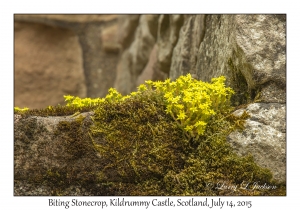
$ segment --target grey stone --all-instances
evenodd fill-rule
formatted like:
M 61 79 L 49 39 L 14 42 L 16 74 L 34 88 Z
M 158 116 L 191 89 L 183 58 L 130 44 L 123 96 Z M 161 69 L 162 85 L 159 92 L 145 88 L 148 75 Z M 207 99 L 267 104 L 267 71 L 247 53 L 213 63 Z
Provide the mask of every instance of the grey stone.
M 81 127 L 83 134 L 80 144 L 78 143 L 79 139 L 71 139 L 65 138 L 67 133 L 57 133 L 57 127 L 60 122 L 74 122 L 76 117 L 67 116 L 57 117 L 39 117 L 35 116 L 24 118 L 19 115 L 15 115 L 14 134 L 14 195 L 56 195 L 62 192 L 54 192 L 58 186 L 60 177 L 63 180 L 65 187 L 66 192 L 62 194 L 71 195 L 75 192 L 69 193 L 67 188 L 80 185 L 84 188 L 83 183 L 79 184 L 83 180 L 93 183 L 93 178 L 97 172 L 102 166 L 96 153 L 93 149 L 92 143 L 88 135 L 88 128 L 91 122 L 90 116 L 94 113 L 84 113 L 81 115 L 85 118 Z M 78 152 L 70 153 L 75 144 Z M 86 193 L 81 192 L 81 195 Z M 73 132 L 79 132 L 74 130 Z
M 264 102 L 276 102 L 285 103 L 286 67 L 286 46 L 285 15 L 187 15 L 180 30 L 179 38 L 173 52 L 170 71 L 170 76 L 173 80 L 182 75 L 187 73 L 196 74 L 198 79 L 206 81 L 210 81 L 211 78 L 223 75 L 227 77 L 227 84 L 236 90 L 237 94 L 243 95 L 247 98 L 254 99 L 258 92 L 264 96 Z M 281 92 L 281 96 L 276 98 L 277 92 Z
M 241 49 L 245 56 L 246 61 L 252 66 L 252 72 L 248 72 L 251 74 L 254 85 L 260 85 L 270 81 L 275 82 L 280 85 L 285 86 L 286 80 L 286 33 L 285 29 L 286 25 L 285 15 L 236 15 L 234 20 L 236 24 L 236 35 L 237 46 Z
M 154 73 L 157 63 L 157 45 L 155 45 L 152 50 L 149 60 L 146 66 L 140 75 L 138 77 L 136 85 L 137 84 L 138 87 L 141 84 L 145 83 L 145 81 L 154 79 L 153 78 Z
M 286 101 L 286 88 L 279 88 L 277 84 L 273 82 L 271 82 L 266 85 L 263 86 L 259 96 L 258 99 L 260 102 L 273 103 L 285 103 Z
M 131 92 L 135 83 L 133 80 L 129 67 L 131 67 L 131 59 L 132 61 L 131 55 L 128 49 L 125 49 L 122 54 L 118 64 L 117 67 L 116 79 L 114 84 L 114 88 L 115 88 L 122 94 L 127 94 Z
M 237 131 L 230 134 L 227 139 L 238 154 L 243 155 L 252 154 L 255 160 L 260 166 L 268 168 L 272 171 L 274 178 L 279 181 L 286 181 L 286 104 L 268 103 L 255 103 L 248 105 L 246 109 L 237 110 L 234 114 L 239 115 L 245 110 L 252 116 L 246 120 L 245 129 L 242 133 Z

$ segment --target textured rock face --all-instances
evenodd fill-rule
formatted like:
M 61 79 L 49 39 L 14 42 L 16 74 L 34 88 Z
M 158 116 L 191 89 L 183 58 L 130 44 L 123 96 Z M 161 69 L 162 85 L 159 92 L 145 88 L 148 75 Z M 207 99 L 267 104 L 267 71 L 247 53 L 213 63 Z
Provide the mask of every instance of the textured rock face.
M 255 92 L 261 91 L 263 97 L 261 98 L 266 102 L 285 102 L 286 67 L 285 58 L 285 16 L 275 15 L 195 15 L 187 17 L 183 26 L 181 29 L 178 42 L 174 50 L 171 69 L 170 70 L 170 77 L 174 79 L 181 75 L 189 72 L 197 75 L 198 79 L 208 81 L 213 77 L 224 75 L 228 78 L 228 84 L 238 90 L 238 94 L 243 94 L 247 92 L 251 97 L 255 97 Z M 280 97 L 274 92 L 282 92 Z
M 273 173 L 275 179 L 282 181 L 286 181 L 286 107 L 284 104 L 272 103 L 252 103 L 246 109 L 247 113 L 249 113 L 251 117 L 246 122 L 246 128 L 242 133 L 236 132 L 231 133 L 228 137 L 229 142 L 237 152 L 238 154 L 243 155 L 252 154 L 255 160 L 260 166 L 269 168 Z M 242 114 L 245 109 L 240 109 L 235 112 L 236 115 Z
M 19 15 L 15 15 L 15 19 L 16 18 L 20 20 L 30 21 L 47 22 L 53 22 L 76 23 L 82 23 L 99 22 L 103 21 L 103 22 L 112 20 L 116 18 L 118 16 L 116 15 L 96 15 L 98 14 L 90 15 L 65 15 L 63 14 L 59 15 L 49 14 L 27 15 L 23 15 L 17 14 Z
M 86 117 L 80 126 L 76 123 L 76 119 L 71 117 L 31 117 L 24 119 L 15 114 L 14 138 L 14 181 L 15 195 L 50 195 L 62 193 L 56 191 L 56 186 L 52 186 L 53 183 L 65 185 L 64 189 L 70 187 L 70 191 L 65 194 L 72 194 L 76 193 L 76 185 L 81 190 L 80 194 L 87 194 L 89 189 L 85 189 L 84 184 L 89 182 L 92 184 L 96 175 L 97 170 L 102 166 L 94 150 L 90 139 L 87 134 L 88 126 L 91 122 L 90 117 L 91 113 L 81 114 Z M 69 129 L 70 127 L 76 137 L 64 132 L 64 128 Z M 40 184 L 41 181 L 46 183 Z M 82 129 L 80 132 L 78 129 Z
M 130 46 L 131 51 L 140 51 L 142 46 L 146 47 L 144 57 L 139 57 L 123 56 L 121 61 L 126 63 L 125 59 L 132 60 L 128 63 L 134 62 L 137 66 L 144 66 L 151 50 L 153 46 L 152 40 L 156 41 L 158 47 L 157 54 L 158 64 L 157 66 L 160 71 L 166 73 L 171 79 L 175 79 L 184 74 L 191 73 L 197 78 L 208 82 L 213 77 L 223 75 L 227 76 L 229 85 L 238 90 L 238 94 L 253 99 L 258 92 L 261 92 L 261 99 L 265 102 L 274 102 L 285 103 L 286 67 L 285 54 L 286 42 L 286 33 L 285 28 L 286 24 L 285 15 L 160 15 L 156 25 L 158 34 L 145 45 L 146 39 L 142 39 L 137 35 L 141 29 L 139 29 L 148 25 L 142 21 L 142 16 L 135 31 L 132 27 L 123 28 L 127 33 L 123 32 L 127 37 L 134 33 L 136 34 L 132 40 Z M 138 70 L 130 73 L 134 83 L 142 68 Z M 123 54 L 128 54 L 125 50 Z M 125 19 L 130 17 L 121 17 Z
M 147 64 L 140 75 L 138 77 L 137 82 L 137 86 L 144 83 L 147 80 L 151 80 L 153 77 L 157 62 L 157 46 L 156 44 L 153 48 L 149 57 L 149 60 Z
M 81 97 L 86 97 L 86 88 L 83 67 L 82 53 L 78 38 L 72 31 L 65 29 L 48 26 L 40 24 L 32 23 L 15 22 L 15 55 L 15 69 L 14 73 L 15 77 L 15 106 L 23 107 L 26 106 L 32 108 L 42 108 L 51 105 L 63 104 L 64 100 L 63 95 L 77 95 Z

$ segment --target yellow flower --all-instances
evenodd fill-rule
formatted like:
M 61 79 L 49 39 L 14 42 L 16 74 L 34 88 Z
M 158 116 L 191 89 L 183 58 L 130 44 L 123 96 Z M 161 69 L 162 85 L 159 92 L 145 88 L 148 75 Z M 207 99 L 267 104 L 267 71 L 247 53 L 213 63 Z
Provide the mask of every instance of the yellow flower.
M 206 126 L 207 123 L 206 123 L 202 121 L 197 121 L 199 122 L 195 123 L 195 127 L 197 128 L 197 133 L 198 135 L 202 135 L 204 133 Z
M 199 121 L 195 123 L 195 127 L 202 127 L 207 125 L 208 124 L 202 121 Z
M 147 86 L 146 88 L 145 84 L 141 84 L 138 88 L 138 91 L 142 92 L 147 90 Z
M 182 120 L 184 120 L 186 117 L 185 113 L 183 112 L 185 111 L 180 110 L 180 112 L 177 119 Z
M 167 109 L 165 111 L 168 113 L 172 113 L 172 107 L 174 106 L 170 105 L 167 105 Z
M 133 96 L 137 95 L 137 92 L 131 92 L 130 95 Z
M 169 99 L 173 97 L 173 96 L 172 92 L 169 92 L 165 93 L 164 97 L 167 99 Z
M 70 101 L 75 98 L 73 97 L 75 96 L 68 95 L 66 95 L 65 97 L 64 95 L 65 101 Z
M 128 95 L 126 96 L 125 96 L 120 100 L 124 101 L 129 98 L 131 97 Z
M 183 87 L 184 85 L 184 81 L 182 79 L 178 79 L 177 82 L 179 85 L 179 87 Z
M 179 101 L 181 97 L 180 96 L 176 96 L 176 97 L 172 99 L 172 103 L 175 104 L 179 102 L 177 101 Z
M 185 107 L 181 104 L 176 104 L 175 107 L 179 109 L 183 109 Z
M 165 85 L 166 85 L 170 84 L 171 80 L 170 82 L 170 78 L 166 79 L 163 83 Z
M 14 107 L 14 111 L 19 112 L 24 112 L 29 110 L 29 108 L 25 107 L 22 109 L 18 107 Z
M 154 86 L 157 88 L 160 88 L 163 84 L 163 82 L 161 81 L 156 81 L 158 82 L 154 82 Z
M 181 78 L 186 82 L 187 82 L 191 80 L 192 78 L 191 74 L 189 72 L 185 77 Z
M 188 132 L 193 130 L 193 126 L 188 125 L 183 129 Z
M 190 111 L 194 112 L 193 113 L 198 111 L 197 107 L 192 107 L 191 106 Z

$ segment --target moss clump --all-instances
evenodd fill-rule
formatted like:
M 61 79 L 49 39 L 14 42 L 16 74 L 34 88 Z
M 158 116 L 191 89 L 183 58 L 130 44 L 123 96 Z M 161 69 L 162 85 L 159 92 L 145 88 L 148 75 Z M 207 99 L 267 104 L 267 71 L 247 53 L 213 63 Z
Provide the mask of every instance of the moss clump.
M 93 122 L 88 134 L 81 129 L 84 124 L 84 119 L 71 122 L 61 122 L 57 130 L 70 161 L 74 160 L 74 165 L 66 167 L 64 171 L 50 170 L 54 173 L 47 173 L 47 177 L 51 180 L 55 178 L 62 179 L 69 183 L 76 182 L 83 186 L 92 183 L 92 189 L 95 195 L 203 195 L 207 196 L 216 195 L 285 195 L 285 183 L 280 185 L 272 180 L 272 175 L 269 170 L 258 166 L 254 161 L 252 156 L 241 157 L 235 153 L 225 139 L 229 133 L 235 130 L 243 130 L 245 121 L 250 116 L 245 112 L 239 117 L 232 115 L 233 107 L 229 104 L 234 90 L 225 86 L 225 77 L 213 78 L 211 83 L 200 82 L 188 75 L 179 77 L 174 83 L 169 80 L 155 82 L 149 81 L 138 87 L 138 91 L 124 97 L 114 89 L 110 89 L 108 95 L 102 99 L 82 99 L 70 96 L 65 97 L 68 105 L 57 108 L 42 110 L 43 114 L 73 113 L 88 110 L 94 110 Z M 272 184 L 278 186 L 277 190 L 270 191 L 259 189 L 248 190 L 240 188 L 244 182 L 251 183 L 248 188 L 256 182 Z M 95 158 L 95 165 L 94 169 L 76 167 L 76 161 L 88 156 L 94 158 L 96 150 L 101 158 Z M 237 190 L 219 189 L 210 186 L 225 182 L 230 185 L 240 185 Z M 87 144 L 89 138 L 90 142 L 93 147 Z
M 95 110 L 94 124 L 91 129 L 91 134 L 95 147 L 103 158 L 107 160 L 103 170 L 99 174 L 100 182 L 104 183 L 110 179 L 111 172 L 122 180 L 109 183 L 115 187 L 122 183 L 137 183 L 134 187 L 127 188 L 126 195 L 203 195 L 207 196 L 214 195 L 267 195 L 265 190 L 224 190 L 208 187 L 208 183 L 219 183 L 224 182 L 239 185 L 246 181 L 250 183 L 258 182 L 263 183 L 273 183 L 271 172 L 267 169 L 259 167 L 254 161 L 252 156 L 241 157 L 234 153 L 226 139 L 229 133 L 237 129 L 243 130 L 245 120 L 250 116 L 245 112 L 239 118 L 231 114 L 233 109 L 229 102 L 232 91 L 224 86 L 224 78 L 213 79 L 211 84 L 198 82 L 188 76 L 180 78 L 173 83 L 169 81 L 161 82 L 147 82 L 148 86 L 142 85 L 125 100 L 110 102 L 105 102 Z M 117 195 L 117 191 L 113 191 L 110 195 Z M 187 129 L 189 125 L 192 129 Z
M 242 121 L 248 117 L 246 113 L 239 118 L 230 115 L 224 118 L 216 117 L 208 124 L 205 134 L 201 136 L 200 141 L 193 139 L 188 140 L 183 133 L 170 116 L 162 112 L 163 106 L 159 109 L 157 105 L 155 109 L 147 111 L 147 107 L 151 107 L 154 99 L 142 102 L 137 99 L 132 99 L 123 103 L 107 104 L 96 111 L 95 123 L 92 129 L 93 138 L 100 138 L 101 144 L 96 144 L 95 146 L 103 157 L 108 160 L 102 172 L 100 181 L 104 183 L 110 177 L 104 176 L 111 170 L 116 170 L 115 176 L 121 177 L 121 181 L 113 183 L 109 182 L 115 187 L 122 183 L 134 182 L 136 186 L 129 188 L 124 195 L 203 195 L 207 196 L 216 195 L 264 195 L 264 191 L 256 190 L 252 191 L 240 190 L 233 192 L 232 190 L 224 191 L 207 187 L 207 183 L 216 183 L 225 181 L 231 183 L 240 184 L 244 181 L 252 182 L 255 181 L 271 183 L 272 175 L 268 169 L 258 167 L 251 156 L 241 157 L 235 154 L 232 149 L 226 141 L 226 137 L 232 130 L 242 128 Z M 112 191 L 110 195 L 115 195 L 116 191 Z M 156 129 L 156 133 L 152 131 Z
M 111 102 L 104 103 L 95 110 L 95 114 L 93 118 L 95 123 L 91 128 L 91 132 L 94 141 L 95 147 L 100 153 L 100 154 L 107 162 L 102 172 L 104 176 L 100 179 L 104 180 L 108 178 L 105 175 L 109 171 L 116 171 L 115 176 L 119 176 L 123 182 L 138 182 L 152 178 L 162 179 L 167 171 L 171 169 L 178 172 L 184 167 L 184 159 L 188 151 L 185 149 L 188 143 L 182 132 L 172 118 L 165 113 L 164 106 L 160 105 L 150 94 L 142 100 L 138 98 L 132 98 L 122 102 L 111 103 Z M 98 139 L 99 143 L 95 143 Z
M 61 145 L 65 148 L 65 152 L 67 153 L 66 157 L 70 157 L 73 160 L 77 160 L 81 158 L 92 150 L 93 150 L 92 145 L 93 144 L 90 144 L 89 138 L 85 132 L 86 129 L 83 128 L 87 126 L 86 123 L 88 122 L 83 120 L 86 119 L 82 116 L 78 116 L 75 120 L 70 122 L 66 121 L 63 121 L 59 122 L 58 126 L 57 126 L 55 134 L 58 135 L 61 140 Z

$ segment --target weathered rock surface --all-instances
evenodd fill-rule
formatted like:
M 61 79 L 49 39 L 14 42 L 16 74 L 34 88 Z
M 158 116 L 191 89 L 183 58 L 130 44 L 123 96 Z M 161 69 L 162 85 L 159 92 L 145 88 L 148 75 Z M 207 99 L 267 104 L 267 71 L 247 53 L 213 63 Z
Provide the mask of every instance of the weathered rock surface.
M 188 62 L 185 61 L 185 56 L 178 53 L 174 53 L 172 62 L 185 63 L 190 66 L 191 71 L 197 73 L 197 78 L 206 81 L 210 80 L 213 77 L 224 75 L 228 78 L 228 84 L 232 87 L 236 89 L 238 93 L 248 92 L 249 96 L 253 99 L 259 90 L 264 96 L 264 102 L 275 102 L 285 103 L 286 67 L 285 48 L 286 50 L 285 39 L 286 32 L 285 29 L 285 15 L 206 15 L 206 17 L 192 16 L 188 18 L 181 30 L 178 45 L 184 46 L 184 40 L 192 34 L 190 31 L 195 30 L 198 38 L 194 41 L 198 47 L 198 51 L 193 52 L 193 47 L 191 44 L 184 47 L 178 52 L 191 51 L 190 57 L 198 56 L 197 58 Z M 184 68 L 172 65 L 170 76 L 173 75 L 173 79 L 184 73 L 188 72 Z M 274 92 L 282 92 L 280 97 Z M 202 34 L 204 34 L 203 40 L 201 40 Z
M 22 14 L 18 14 L 14 16 L 19 20 L 21 20 L 33 22 L 43 22 L 41 23 L 49 22 L 47 23 L 57 24 L 54 22 L 60 22 L 61 24 L 65 23 L 81 23 L 102 22 L 113 20 L 118 16 L 116 15 L 104 15 L 98 14 L 84 15 L 68 14 L 70 15 L 58 14 L 42 14 L 32 15 Z
M 259 92 L 262 102 L 268 102 L 285 103 L 286 99 L 285 89 L 286 81 L 286 33 L 285 29 L 286 23 L 285 15 L 160 15 L 157 24 L 157 34 L 154 39 L 158 47 L 157 54 L 157 69 L 162 72 L 166 73 L 171 79 L 175 79 L 184 74 L 190 73 L 196 78 L 201 80 L 208 81 L 213 77 L 223 75 L 227 77 L 227 84 L 234 88 L 237 92 L 236 99 L 237 104 L 244 103 L 250 99 L 254 99 Z M 123 28 L 126 32 L 122 32 L 128 37 L 135 37 L 127 40 L 132 40 L 129 48 L 131 52 L 141 52 L 141 46 L 144 46 L 145 56 L 134 56 L 135 60 L 125 49 L 119 63 L 125 64 L 129 65 L 134 62 L 135 66 L 144 66 L 152 49 L 153 44 L 147 45 L 142 43 L 147 42 L 137 35 L 142 27 L 146 26 L 143 21 L 139 21 L 138 26 Z M 130 78 L 126 84 L 121 85 L 132 91 L 142 68 L 140 67 L 138 71 L 119 70 L 117 75 L 123 74 Z M 128 22 L 130 22 L 129 17 L 124 17 Z M 122 80 L 122 75 L 117 83 Z
M 122 49 L 127 49 L 133 41 L 136 28 L 137 28 L 139 23 L 140 15 L 123 15 L 118 18 L 118 32 L 117 36 L 118 42 L 120 45 L 121 43 Z
M 140 75 L 138 76 L 137 81 L 137 86 L 144 83 L 147 80 L 152 80 L 154 72 L 155 66 L 156 64 L 157 66 L 157 45 L 155 45 L 152 50 L 150 54 L 148 63 L 147 64 Z
M 86 183 L 90 182 L 92 184 L 99 168 L 100 161 L 92 147 L 92 143 L 88 137 L 87 128 L 91 121 L 90 119 L 91 113 L 84 113 L 85 119 L 80 127 L 75 124 L 73 126 L 68 123 L 76 122 L 76 119 L 71 117 L 35 117 L 23 118 L 19 115 L 15 115 L 14 140 L 14 178 L 15 182 L 14 187 L 15 191 L 15 195 L 51 195 L 64 194 L 64 192 L 58 192 L 59 185 L 65 186 L 61 189 L 74 188 L 79 188 L 80 194 L 85 194 Z M 63 128 L 71 129 L 74 134 L 73 138 L 66 132 L 59 132 L 58 125 Z M 76 190 L 72 190 L 71 194 L 76 194 Z M 51 186 L 54 182 L 58 186 Z
M 102 97 L 106 95 L 109 88 L 113 86 L 116 75 L 116 69 L 120 46 L 117 39 L 117 25 L 118 15 L 15 15 L 15 106 L 34 108 L 43 108 L 49 105 L 63 104 L 63 95 L 69 94 L 84 97 Z
M 286 181 L 286 107 L 284 104 L 272 103 L 255 103 L 248 105 L 246 109 L 240 109 L 235 112 L 236 115 L 242 114 L 245 110 L 252 116 L 246 120 L 245 130 L 242 133 L 238 132 L 233 132 L 228 136 L 228 140 L 238 154 L 243 155 L 252 154 L 255 160 L 260 166 L 269 168 L 273 173 L 275 179 L 282 181 Z

